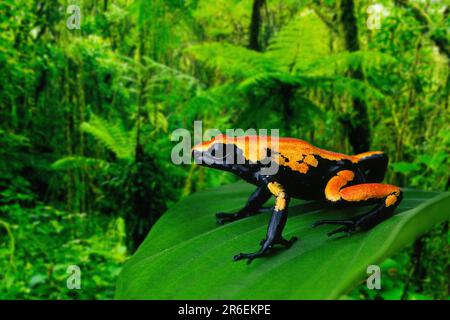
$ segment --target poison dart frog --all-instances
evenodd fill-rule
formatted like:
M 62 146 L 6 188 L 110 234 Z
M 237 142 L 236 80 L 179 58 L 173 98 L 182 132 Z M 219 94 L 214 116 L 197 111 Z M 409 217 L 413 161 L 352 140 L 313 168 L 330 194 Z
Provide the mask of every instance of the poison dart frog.
M 221 224 L 234 221 L 257 214 L 261 211 L 263 204 L 273 196 L 275 201 L 266 236 L 260 243 L 260 249 L 253 253 L 240 253 L 234 256 L 234 260 L 247 259 L 249 263 L 255 258 L 266 255 L 275 244 L 289 248 L 298 238 L 285 239 L 282 234 L 288 217 L 288 205 L 291 198 L 321 201 L 336 205 L 375 205 L 370 211 L 352 218 L 337 220 L 325 220 L 314 222 L 313 227 L 328 224 L 340 226 L 335 230 L 328 233 L 329 236 L 340 233 L 350 234 L 362 230 L 368 230 L 393 215 L 395 209 L 402 200 L 402 192 L 399 187 L 382 183 L 388 164 L 388 156 L 380 151 L 372 151 L 353 155 L 349 155 L 333 152 L 316 147 L 305 141 L 294 138 L 279 138 L 275 140 L 269 136 L 247 136 L 233 137 L 226 135 L 219 135 L 211 140 L 192 147 L 192 154 L 196 163 L 208 167 L 232 172 L 244 180 L 256 186 L 256 190 L 251 195 L 243 208 L 233 213 L 216 213 L 216 219 Z M 276 173 L 268 175 L 265 171 L 270 164 L 277 164 Z

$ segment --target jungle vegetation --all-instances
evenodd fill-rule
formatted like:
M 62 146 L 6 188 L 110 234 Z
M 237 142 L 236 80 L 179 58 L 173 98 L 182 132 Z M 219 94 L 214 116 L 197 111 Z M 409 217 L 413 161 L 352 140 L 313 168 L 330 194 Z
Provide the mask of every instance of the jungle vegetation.
M 152 226 L 164 212 L 182 198 L 196 191 L 236 181 L 231 175 L 190 165 L 175 165 L 169 160 L 174 143 L 169 136 L 177 127 L 192 130 L 194 120 L 203 120 L 203 128 L 279 128 L 281 136 L 299 137 L 321 147 L 345 153 L 356 153 L 373 149 L 386 151 L 391 159 L 386 182 L 404 187 L 424 190 L 447 191 L 450 185 L 449 164 L 450 129 L 449 122 L 449 9 L 445 1 L 381 0 L 376 2 L 381 9 L 379 28 L 368 27 L 373 21 L 369 8 L 376 1 L 336 0 L 115 0 L 0 0 L 0 299 L 104 299 L 113 297 L 116 278 L 123 264 L 143 240 Z M 391 290 L 381 294 L 358 287 L 346 297 L 355 299 L 448 299 L 448 226 L 447 222 L 437 226 L 384 264 Z M 83 273 L 82 290 L 69 290 L 66 286 L 68 265 L 79 265 Z M 69 29 L 67 8 L 71 3 L 81 9 L 80 29 Z

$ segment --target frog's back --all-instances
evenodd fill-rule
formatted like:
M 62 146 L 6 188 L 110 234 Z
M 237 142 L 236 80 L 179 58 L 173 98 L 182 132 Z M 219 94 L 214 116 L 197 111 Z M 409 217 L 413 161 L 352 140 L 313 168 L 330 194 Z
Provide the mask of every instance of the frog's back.
M 333 165 L 334 163 L 341 162 L 357 163 L 358 159 L 357 157 L 340 153 L 334 152 L 319 148 L 303 140 L 294 138 L 279 138 L 278 147 L 276 144 L 272 144 L 272 150 L 278 152 L 279 154 L 278 158 L 276 158 L 277 162 L 281 165 L 290 167 L 293 170 L 302 173 L 307 173 L 310 168 L 313 168 L 327 164 Z
M 272 144 L 272 150 L 277 152 L 273 159 L 279 164 L 279 168 L 276 177 L 289 191 L 293 197 L 304 199 L 319 199 L 323 196 L 323 191 L 328 180 L 339 168 L 346 167 L 350 168 L 356 165 L 358 158 L 354 156 L 334 152 L 319 148 L 303 140 L 294 138 L 279 138 L 278 145 Z

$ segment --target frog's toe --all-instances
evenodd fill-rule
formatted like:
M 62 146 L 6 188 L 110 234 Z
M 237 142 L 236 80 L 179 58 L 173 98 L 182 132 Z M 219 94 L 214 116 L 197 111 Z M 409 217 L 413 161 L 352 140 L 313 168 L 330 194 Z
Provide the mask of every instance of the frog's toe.
M 267 240 L 264 240 L 264 242 L 260 249 L 256 252 L 252 253 L 240 253 L 236 255 L 233 257 L 234 261 L 242 260 L 243 259 L 247 259 L 247 264 L 249 264 L 253 261 L 252 260 L 258 257 L 264 256 L 265 254 L 269 252 L 270 248 L 272 247 Z
M 263 256 L 265 254 L 262 252 L 257 252 L 253 253 L 240 253 L 234 256 L 233 259 L 235 261 L 241 260 L 243 259 L 247 259 L 247 264 L 250 264 L 255 258 Z
M 231 222 L 244 218 L 244 216 L 243 216 L 238 213 L 228 213 L 220 212 L 215 214 L 217 223 L 222 225 L 226 223 Z
M 352 220 L 321 220 L 314 222 L 312 226 L 313 228 L 318 227 L 318 226 L 327 224 L 336 225 L 351 226 L 355 224 L 356 223 Z
M 275 244 L 280 244 L 288 248 L 296 241 L 298 240 L 298 237 L 294 236 L 292 237 L 289 240 L 282 238 L 278 241 L 275 242 Z
M 331 236 L 338 233 L 346 233 L 348 237 L 349 236 L 351 235 L 356 231 L 356 227 L 354 226 L 345 226 L 341 227 L 326 234 L 329 236 Z
M 356 221 L 348 219 L 349 220 L 325 220 L 317 221 L 311 226 L 314 228 L 318 226 L 327 224 L 334 225 L 341 225 L 343 226 L 339 228 L 332 231 L 326 235 L 331 236 L 338 233 L 347 233 L 347 235 L 350 235 L 356 231 L 357 225 Z

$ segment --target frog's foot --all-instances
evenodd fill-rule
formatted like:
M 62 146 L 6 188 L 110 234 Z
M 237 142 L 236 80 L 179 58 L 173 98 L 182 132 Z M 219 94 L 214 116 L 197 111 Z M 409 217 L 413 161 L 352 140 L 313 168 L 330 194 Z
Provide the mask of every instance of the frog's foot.
M 231 222 L 245 218 L 259 213 L 264 211 L 271 210 L 271 209 L 262 208 L 263 204 L 271 197 L 271 193 L 269 191 L 266 186 L 260 186 L 251 194 L 245 206 L 236 213 L 224 213 L 222 212 L 216 213 L 217 223 L 222 224 L 229 222 Z
M 265 248 L 263 247 L 258 251 L 254 253 L 240 253 L 236 255 L 233 257 L 234 261 L 237 261 L 243 259 L 247 259 L 247 264 L 250 264 L 254 258 L 261 257 L 265 255 L 268 253 L 271 247 L 269 246 Z
M 241 211 L 234 213 L 228 213 L 220 212 L 215 214 L 217 222 L 217 223 L 222 225 L 226 223 L 231 222 L 238 220 L 261 213 L 266 212 L 272 210 L 269 208 L 261 208 L 261 209 L 251 212 L 253 211 Z
M 275 244 L 279 244 L 284 246 L 288 249 L 298 238 L 294 236 L 289 240 L 287 240 L 283 238 L 282 237 L 277 240 L 268 241 L 267 239 L 264 239 L 260 242 L 261 246 L 260 250 L 254 253 L 240 253 L 236 255 L 232 258 L 236 261 L 243 259 L 247 259 L 247 264 L 251 263 L 253 259 L 266 255 Z
M 234 213 L 228 213 L 220 212 L 215 214 L 217 223 L 222 225 L 226 223 L 231 222 L 242 219 L 249 216 L 251 214 L 238 212 Z
M 279 244 L 287 248 L 289 248 L 297 239 L 298 241 L 298 237 L 294 236 L 289 239 L 289 240 L 282 238 L 275 240 L 274 241 L 272 245 Z M 261 247 L 264 243 L 265 243 L 266 239 L 262 239 L 260 242 Z
M 311 226 L 314 228 L 318 226 L 327 224 L 336 225 L 341 225 L 343 226 L 339 228 L 332 231 L 326 235 L 331 236 L 338 233 L 345 233 L 349 236 L 359 230 L 360 224 L 359 220 L 353 219 L 345 219 L 343 220 L 325 220 L 317 221 Z

